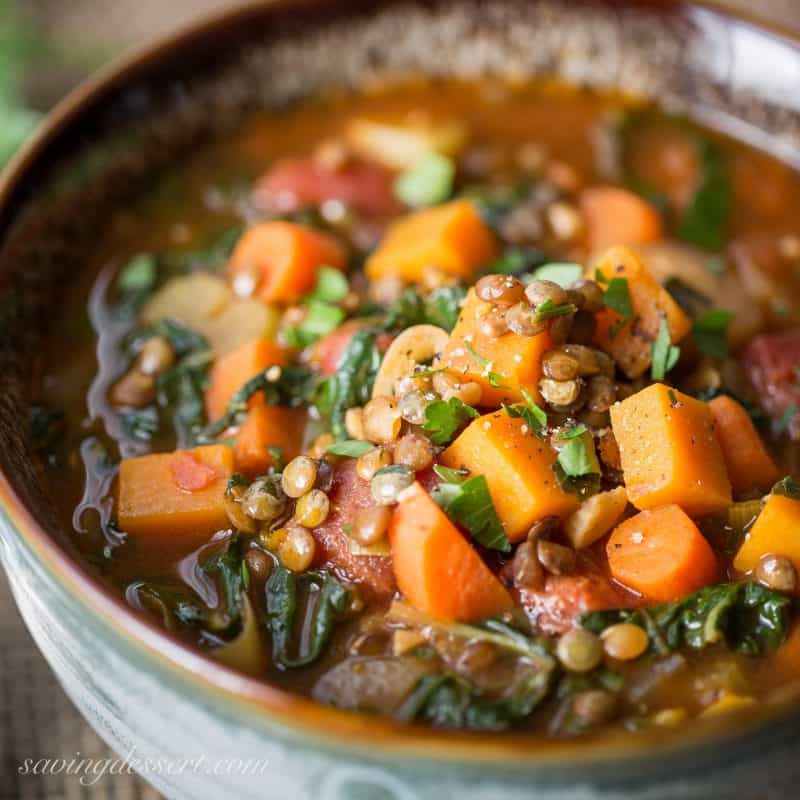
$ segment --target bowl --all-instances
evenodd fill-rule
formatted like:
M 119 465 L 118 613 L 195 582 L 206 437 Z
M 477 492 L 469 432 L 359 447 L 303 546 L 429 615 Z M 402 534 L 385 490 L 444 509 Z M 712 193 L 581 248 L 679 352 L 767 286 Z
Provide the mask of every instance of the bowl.
M 253 107 L 276 107 L 329 87 L 357 88 L 363 84 L 420 71 L 435 76 L 495 75 L 514 79 L 547 74 L 597 88 L 614 88 L 649 98 L 763 148 L 800 168 L 800 43 L 786 34 L 706 3 L 532 0 L 393 0 L 346 3 L 282 1 L 244 5 L 209 18 L 137 52 L 89 80 L 58 106 L 0 179 L 0 554 L 17 604 L 33 636 L 70 698 L 121 759 L 117 763 L 93 765 L 94 774 L 133 768 L 170 798 L 287 798 L 325 800 L 476 800 L 480 798 L 795 798 L 800 769 L 796 707 L 776 708 L 731 732 L 721 721 L 656 734 L 545 740 L 532 734 L 475 735 L 431 730 L 323 707 L 218 665 L 147 622 L 115 598 L 77 554 L 71 533 L 59 523 L 25 428 L 49 318 L 80 275 L 94 235 L 112 207 L 124 202 L 153 175 L 198 143 L 222 134 Z

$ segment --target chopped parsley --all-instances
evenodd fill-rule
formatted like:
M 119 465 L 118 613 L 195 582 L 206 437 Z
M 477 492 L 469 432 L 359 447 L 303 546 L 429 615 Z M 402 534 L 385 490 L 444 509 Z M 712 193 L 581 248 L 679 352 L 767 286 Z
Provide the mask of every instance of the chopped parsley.
M 728 354 L 728 340 L 727 333 L 731 322 L 736 315 L 732 312 L 720 310 L 711 310 L 705 312 L 695 319 L 692 325 L 692 336 L 698 348 L 703 354 L 717 358 L 722 358 Z
M 565 475 L 569 478 L 579 478 L 587 475 L 600 474 L 600 467 L 595 450 L 594 443 L 591 433 L 582 425 L 578 425 L 560 434 L 559 440 L 566 440 L 567 444 L 560 450 L 557 459 L 557 463 Z
M 452 397 L 448 400 L 437 400 L 427 405 L 424 412 L 425 420 L 422 427 L 428 433 L 429 437 L 434 444 L 440 445 L 449 443 L 457 432 L 470 420 L 478 417 L 479 413 L 472 407 L 455 397 Z
M 485 374 L 488 378 L 490 386 L 494 388 L 510 388 L 502 384 L 503 378 L 497 373 L 490 370 L 491 362 L 477 353 L 470 342 L 464 341 L 465 347 L 470 354 L 478 363 L 483 369 Z
M 669 329 L 666 319 L 662 316 L 657 337 L 651 348 L 652 357 L 651 372 L 652 379 L 656 381 L 663 381 L 666 375 L 678 362 L 680 355 L 680 348 L 676 346 L 672 345 Z
M 341 456 L 356 458 L 374 449 L 375 446 L 371 443 L 363 440 L 355 440 L 351 439 L 335 443 L 331 445 L 327 448 L 327 452 Z
M 603 305 L 621 316 L 625 322 L 633 318 L 634 312 L 627 278 L 623 277 L 614 277 L 609 281 L 603 297 Z
M 508 416 L 514 418 L 522 418 L 525 422 L 532 433 L 538 435 L 543 429 L 547 427 L 548 421 L 546 412 L 536 404 L 531 396 L 527 391 L 523 389 L 522 394 L 526 404 L 503 405 L 503 409 Z

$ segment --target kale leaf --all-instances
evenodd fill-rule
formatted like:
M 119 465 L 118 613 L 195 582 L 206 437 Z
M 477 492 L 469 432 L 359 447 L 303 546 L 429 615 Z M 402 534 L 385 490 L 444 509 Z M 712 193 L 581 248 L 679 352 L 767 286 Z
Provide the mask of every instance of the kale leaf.
M 231 623 L 238 620 L 241 615 L 241 595 L 244 589 L 241 549 L 238 536 L 232 536 L 218 549 L 214 552 L 202 563 L 201 567 L 206 574 L 219 577 L 221 585 L 227 618 Z

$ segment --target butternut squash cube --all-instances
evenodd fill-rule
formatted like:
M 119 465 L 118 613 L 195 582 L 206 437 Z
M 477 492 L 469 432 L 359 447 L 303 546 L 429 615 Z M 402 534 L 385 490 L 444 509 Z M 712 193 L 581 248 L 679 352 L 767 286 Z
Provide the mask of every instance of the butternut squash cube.
M 792 562 L 796 570 L 800 571 L 800 501 L 783 495 L 770 494 L 761 512 L 745 537 L 734 559 L 733 566 L 739 572 L 748 572 L 754 569 L 763 555 L 772 554 L 784 556 Z
M 218 530 L 227 528 L 229 524 L 224 505 L 224 494 L 228 480 L 233 472 L 233 451 L 227 445 L 209 445 L 189 451 L 155 454 L 126 459 L 121 462 L 118 483 L 117 522 L 121 530 L 136 536 L 151 537 L 191 537 L 202 541 Z
M 610 248 L 595 267 L 607 282 L 615 278 L 626 278 L 634 317 L 626 321 L 618 312 L 606 307 L 596 314 L 595 342 L 615 360 L 629 377 L 634 378 L 643 374 L 651 365 L 651 347 L 657 337 L 662 317 L 666 320 L 673 344 L 684 338 L 691 330 L 691 320 L 653 276 L 636 253 L 626 247 L 619 246 Z M 596 277 L 593 271 L 588 277 Z
M 270 467 L 275 466 L 275 460 L 270 448 L 280 448 L 285 463 L 299 455 L 306 421 L 306 414 L 304 410 L 277 406 L 268 406 L 261 402 L 250 408 L 237 433 L 234 448 L 234 459 L 237 471 L 251 477 L 266 473 Z
M 449 372 L 463 382 L 476 381 L 482 389 L 481 406 L 496 407 L 504 402 L 511 403 L 523 401 L 522 390 L 526 390 L 537 403 L 542 402 L 537 384 L 542 374 L 541 362 L 543 353 L 554 345 L 547 331 L 535 336 L 527 337 L 509 332 L 497 338 L 490 338 L 480 331 L 480 318 L 491 310 L 491 305 L 479 299 L 472 288 L 468 294 L 457 322 L 440 361 L 437 365 L 446 367 Z
M 427 270 L 435 268 L 447 274 L 469 278 L 480 268 L 495 259 L 499 253 L 497 243 L 491 231 L 483 221 L 474 205 L 466 200 L 455 200 L 443 205 L 417 211 L 402 218 L 390 226 L 379 247 L 368 259 L 365 267 L 367 276 L 373 280 L 388 276 L 397 276 L 410 283 L 420 282 Z
M 624 479 L 630 502 L 639 509 L 648 509 L 675 503 L 693 517 L 722 510 L 732 504 L 731 488 L 722 451 L 716 436 L 713 418 L 707 404 L 657 382 L 611 407 L 612 428 L 619 448 Z
M 475 419 L 442 454 L 440 462 L 453 469 L 468 469 L 471 474 L 485 476 L 493 503 L 509 539 L 514 542 L 524 539 L 529 529 L 535 521 L 549 515 L 565 517 L 577 508 L 579 498 L 563 489 L 553 469 L 557 456 L 549 444 L 535 436 L 523 419 L 511 417 L 502 410 Z

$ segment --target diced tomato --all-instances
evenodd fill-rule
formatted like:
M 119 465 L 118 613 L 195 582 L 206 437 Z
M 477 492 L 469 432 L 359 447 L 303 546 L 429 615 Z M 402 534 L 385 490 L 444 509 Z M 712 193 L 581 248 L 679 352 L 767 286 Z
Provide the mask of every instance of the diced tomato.
M 171 459 L 170 466 L 174 482 L 181 489 L 188 492 L 201 491 L 211 485 L 218 477 L 214 469 L 201 462 L 190 453 L 186 451 L 177 451 Z
M 312 531 L 318 545 L 315 560 L 318 567 L 329 568 L 343 580 L 358 584 L 370 600 L 381 601 L 387 600 L 397 591 L 390 556 L 364 556 L 351 554 L 348 544 L 349 540 L 344 526 L 352 523 L 358 511 L 376 505 L 370 490 L 370 483 L 357 476 L 354 459 L 348 459 L 337 467 L 332 486 L 328 494 L 331 504 L 331 510 L 325 524 Z
M 764 334 L 754 337 L 743 353 L 742 362 L 757 393 L 759 402 L 773 417 L 780 418 L 793 405 L 800 407 L 800 329 L 772 334 Z
M 364 326 L 363 322 L 356 320 L 351 320 L 324 337 L 316 345 L 315 354 L 320 373 L 326 377 L 335 374 L 342 357 L 355 333 Z M 378 349 L 382 353 L 386 351 L 391 343 L 393 337 L 388 334 L 379 334 L 376 341 Z
M 276 213 L 293 213 L 303 208 L 318 205 L 328 200 L 335 199 L 367 215 L 381 216 L 391 214 L 399 209 L 393 191 L 393 175 L 380 166 L 363 162 L 354 162 L 335 170 L 324 166 L 309 158 L 288 158 L 277 162 L 257 183 L 255 190 L 255 202 Z

